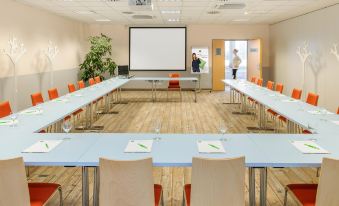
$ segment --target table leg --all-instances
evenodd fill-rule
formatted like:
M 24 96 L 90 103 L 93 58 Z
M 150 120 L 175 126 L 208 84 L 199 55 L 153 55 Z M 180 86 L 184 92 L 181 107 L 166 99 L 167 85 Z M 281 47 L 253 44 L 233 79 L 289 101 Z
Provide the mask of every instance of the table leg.
M 154 98 L 155 98 L 154 100 L 156 103 L 157 99 L 157 82 L 155 79 L 154 84 Z
M 195 94 L 195 102 L 197 102 L 197 87 L 198 81 L 195 81 L 195 92 L 194 90 Z M 199 83 L 200 85 L 200 80 Z
M 265 167 L 266 168 L 261 168 L 260 171 L 260 206 L 266 206 L 267 189 L 267 168 Z
M 100 180 L 99 167 L 95 167 L 94 170 L 94 180 L 93 197 L 93 206 L 99 206 L 99 190 Z
M 89 206 L 89 190 L 88 173 L 88 167 L 82 167 L 82 205 L 85 206 Z
M 154 103 L 154 81 L 152 80 L 151 82 L 150 80 L 151 86 L 152 100 Z
M 249 169 L 249 206 L 255 206 L 256 202 L 255 195 L 255 169 L 251 167 Z

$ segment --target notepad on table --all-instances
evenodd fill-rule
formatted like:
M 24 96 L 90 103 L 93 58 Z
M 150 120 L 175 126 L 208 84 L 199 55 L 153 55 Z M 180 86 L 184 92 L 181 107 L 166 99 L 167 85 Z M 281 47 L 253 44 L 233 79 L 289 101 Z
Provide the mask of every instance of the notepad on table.
M 51 151 L 60 144 L 63 140 L 39 140 L 39 141 L 35 143 L 31 146 L 27 148 L 22 152 L 24 153 L 47 153 Z
M 311 114 L 317 115 L 324 114 L 333 114 L 333 113 L 326 110 L 309 110 L 311 111 L 307 111 Z
M 127 145 L 124 152 L 127 153 L 149 153 L 153 150 L 152 149 L 153 140 L 130 140 Z
M 0 126 L 10 126 L 14 124 L 17 124 L 18 122 L 18 120 L 12 121 L 14 120 L 7 119 L 3 119 L 5 120 L 0 120 Z
M 333 121 L 334 124 L 339 125 L 339 121 Z
M 282 100 L 282 102 L 297 102 L 297 100 L 293 99 L 284 99 L 286 100 Z
M 292 141 L 293 146 L 294 146 L 301 152 L 305 154 L 329 154 L 329 152 L 318 145 L 313 141 Z
M 41 114 L 44 112 L 42 110 L 30 109 L 22 111 L 21 110 L 20 114 L 30 115 L 34 115 Z
M 222 141 L 199 141 L 197 142 L 199 153 L 225 153 L 225 150 L 221 142 Z
M 57 102 L 66 103 L 70 101 L 67 99 L 56 99 L 52 101 Z

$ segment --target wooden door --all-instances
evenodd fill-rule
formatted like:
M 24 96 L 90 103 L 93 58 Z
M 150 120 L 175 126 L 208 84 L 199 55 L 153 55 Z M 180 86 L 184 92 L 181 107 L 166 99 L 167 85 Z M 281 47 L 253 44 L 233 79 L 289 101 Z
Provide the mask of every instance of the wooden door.
M 215 91 L 224 91 L 225 89 L 225 84 L 221 81 L 226 78 L 225 77 L 225 41 L 223 40 L 212 40 L 212 90 Z

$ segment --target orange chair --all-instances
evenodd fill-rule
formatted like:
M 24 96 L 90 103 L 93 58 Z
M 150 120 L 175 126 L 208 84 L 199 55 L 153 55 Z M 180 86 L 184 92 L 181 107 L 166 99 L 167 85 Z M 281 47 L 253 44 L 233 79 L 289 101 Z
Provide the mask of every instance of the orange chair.
M 318 104 L 319 95 L 312 93 L 308 93 L 308 94 L 307 98 L 306 103 L 310 104 L 314 106 L 317 106 Z
M 93 78 L 91 78 L 87 81 L 89 81 L 89 85 L 91 86 L 97 83 L 95 81 Z
M 78 86 L 78 89 L 82 89 L 85 88 L 85 84 L 83 80 L 81 80 L 77 82 Z
M 337 113 L 338 115 L 339 113 L 339 108 L 338 106 Z
M 170 80 L 169 83 L 167 93 L 167 100 L 168 98 L 168 91 L 171 90 L 179 90 L 180 92 L 180 99 L 182 99 L 181 89 L 180 85 L 180 81 L 178 80 Z M 173 73 L 169 74 L 169 77 L 172 78 L 179 78 L 180 76 L 180 74 L 176 73 Z
M 101 77 L 99 76 L 97 76 L 94 78 L 95 82 L 96 83 L 100 83 L 101 81 Z
M 51 100 L 55 99 L 59 97 L 58 90 L 55 88 L 50 89 L 48 91 L 49 99 Z
M 258 79 L 257 81 L 257 85 L 262 86 L 263 84 L 263 79 Z
M 282 94 L 284 86 L 282 85 L 284 84 L 279 83 L 277 84 L 276 85 L 275 91 L 280 92 L 278 93 Z
M 12 112 L 9 101 L 5 101 L 5 102 L 0 103 L 0 118 L 8 116 L 12 114 Z
M 295 99 L 300 100 L 301 99 L 302 91 L 302 90 L 294 88 L 292 92 L 292 93 L 291 97 Z
M 69 93 L 72 93 L 76 91 L 75 85 L 70 83 L 69 85 L 68 83 L 68 87 Z
M 268 81 L 266 86 L 267 88 L 268 89 L 273 90 L 274 86 L 274 82 L 272 81 Z
M 42 206 L 48 204 L 49 200 L 58 192 L 59 196 L 60 205 L 62 205 L 62 194 L 61 185 L 54 183 L 28 183 L 27 181 L 24 162 L 23 162 L 23 157 L 5 160 L 0 160 L 0 183 L 0 193 L 1 205 L 21 205 Z
M 256 81 L 256 77 L 252 77 L 251 80 L 252 83 L 255 83 Z
M 39 104 L 44 103 L 44 100 L 41 93 L 35 93 L 31 95 L 32 105 L 35 106 Z

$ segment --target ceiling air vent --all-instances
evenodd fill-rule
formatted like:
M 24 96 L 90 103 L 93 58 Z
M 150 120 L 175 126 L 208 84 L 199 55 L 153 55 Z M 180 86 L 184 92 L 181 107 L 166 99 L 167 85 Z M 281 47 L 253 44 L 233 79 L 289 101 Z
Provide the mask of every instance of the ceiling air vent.
M 153 19 L 153 16 L 149 15 L 133 15 L 132 18 L 135 19 L 143 20 L 146 19 L 146 20 L 149 19 Z
M 243 3 L 224 3 L 226 4 L 221 4 L 216 6 L 217 9 L 223 9 L 221 10 L 230 9 L 241 9 L 245 8 L 246 5 Z
M 207 14 L 213 15 L 221 13 L 219 11 L 211 10 L 213 11 L 208 11 Z
M 125 14 L 129 14 L 128 15 L 135 13 L 130 11 L 129 11 L 125 11 L 121 13 Z

